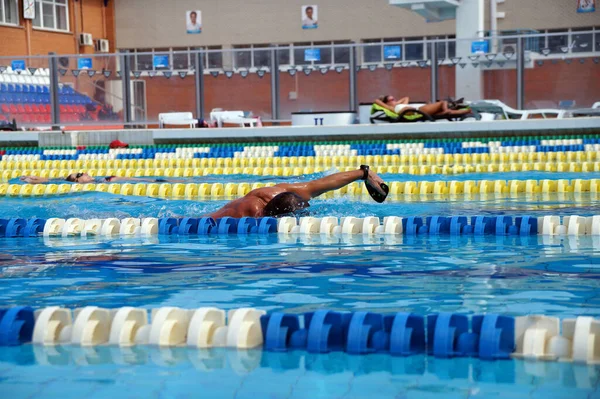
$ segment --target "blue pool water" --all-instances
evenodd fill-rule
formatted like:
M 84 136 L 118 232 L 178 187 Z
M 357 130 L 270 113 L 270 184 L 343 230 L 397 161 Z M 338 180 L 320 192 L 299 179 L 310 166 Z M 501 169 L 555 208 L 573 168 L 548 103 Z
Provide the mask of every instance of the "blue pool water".
M 264 237 L 129 237 L 0 239 L 0 303 L 4 306 L 24 304 L 37 308 L 54 305 L 72 308 L 90 305 L 112 308 L 127 306 L 150 308 L 173 306 L 188 308 L 211 306 L 227 309 L 254 307 L 269 311 L 301 313 L 323 308 L 347 311 L 374 311 L 380 313 L 408 311 L 423 315 L 442 311 L 467 314 L 496 313 L 511 315 L 542 314 L 564 318 L 584 315 L 600 317 L 600 237 L 448 237 L 289 237 L 273 235 Z M 24 398 L 139 398 L 205 397 L 242 398 L 363 398 L 367 397 L 434 398 L 506 397 L 517 398 L 600 398 L 600 367 L 553 362 L 498 361 L 488 362 L 470 358 L 442 359 L 419 356 L 398 358 L 387 355 L 352 356 L 342 353 L 315 355 L 303 352 L 271 353 L 256 350 L 248 351 L 137 347 L 130 349 L 25 346 L 0 349 L 0 396 Z M 589 194 L 508 198 L 429 199 L 428 203 L 401 196 L 379 205 L 364 197 L 315 200 L 311 209 L 318 216 L 400 216 L 505 214 L 518 215 L 570 214 L 587 215 L 598 214 L 599 197 Z M 7 197 L 2 200 L 2 217 L 128 217 L 198 216 L 219 207 L 226 201 L 194 201 L 122 196 L 103 193 L 81 193 L 58 197 L 26 198 Z M 468 175 L 468 179 L 543 179 L 537 174 Z M 230 179 L 226 181 L 274 181 L 250 176 Z M 390 175 L 385 180 L 416 180 L 421 177 Z M 567 174 L 552 174 L 552 178 L 576 178 Z M 593 178 L 587 173 L 577 178 Z

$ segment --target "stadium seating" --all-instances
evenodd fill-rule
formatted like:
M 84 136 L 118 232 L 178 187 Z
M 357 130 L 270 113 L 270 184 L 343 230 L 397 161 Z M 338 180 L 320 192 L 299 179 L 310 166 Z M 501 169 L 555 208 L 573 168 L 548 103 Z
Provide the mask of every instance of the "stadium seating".
M 28 73 L 16 74 L 10 69 L 0 75 L 0 124 L 14 119 L 21 124 L 31 124 L 46 125 L 51 122 L 50 109 L 49 71 L 45 68 L 39 68 L 33 76 Z M 92 99 L 66 85 L 60 85 L 59 90 L 60 117 L 61 123 L 71 123 L 83 120 L 97 120 L 97 112 L 88 112 L 87 104 L 94 104 Z

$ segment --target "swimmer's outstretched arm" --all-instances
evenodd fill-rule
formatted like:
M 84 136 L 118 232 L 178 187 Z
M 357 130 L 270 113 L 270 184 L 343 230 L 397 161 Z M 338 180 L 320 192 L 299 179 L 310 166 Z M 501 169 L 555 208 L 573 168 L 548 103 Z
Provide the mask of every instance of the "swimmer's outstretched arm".
M 310 182 L 290 184 L 279 184 L 275 187 L 281 187 L 288 191 L 296 193 L 306 200 L 316 197 L 324 193 L 341 188 L 355 181 L 363 179 L 364 171 L 360 169 L 352 171 L 336 173 Z M 384 181 L 374 172 L 369 169 L 367 183 L 385 196 L 385 192 L 381 189 L 380 185 Z
M 30 184 L 42 184 L 49 183 L 50 179 L 42 177 L 34 176 L 21 176 L 20 180 Z

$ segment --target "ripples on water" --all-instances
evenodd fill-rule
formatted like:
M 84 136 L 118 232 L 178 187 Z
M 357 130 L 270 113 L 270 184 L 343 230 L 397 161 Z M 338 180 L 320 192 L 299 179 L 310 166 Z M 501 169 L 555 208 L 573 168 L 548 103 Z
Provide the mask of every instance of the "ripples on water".
M 64 305 L 73 306 L 96 305 L 110 307 L 129 305 L 152 307 L 169 305 L 190 308 L 204 306 L 231 308 L 246 306 L 301 312 L 326 307 L 339 310 L 408 311 L 427 313 L 442 311 L 495 312 L 514 315 L 536 313 L 566 316 L 600 314 L 600 239 L 586 237 L 566 239 L 535 237 L 435 238 L 353 237 L 342 240 L 333 238 L 253 237 L 215 237 L 128 239 L 49 239 L 3 240 L 0 249 L 0 300 L 13 304 L 26 303 L 33 306 Z

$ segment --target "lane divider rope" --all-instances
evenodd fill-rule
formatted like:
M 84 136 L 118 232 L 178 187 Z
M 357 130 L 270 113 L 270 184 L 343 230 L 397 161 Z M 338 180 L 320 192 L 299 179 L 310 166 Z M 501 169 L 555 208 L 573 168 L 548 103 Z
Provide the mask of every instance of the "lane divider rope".
M 600 151 L 573 151 L 571 152 L 521 152 L 486 154 L 422 154 L 400 155 L 364 155 L 356 156 L 340 155 L 318 156 L 290 156 L 286 157 L 256 156 L 245 158 L 220 157 L 212 158 L 188 158 L 180 157 L 173 153 L 168 153 L 169 157 L 156 159 L 152 158 L 134 159 L 115 159 L 107 157 L 102 154 L 93 154 L 86 158 L 77 160 L 69 159 L 39 160 L 31 155 L 5 155 L 0 162 L 0 170 L 20 168 L 37 169 L 115 167 L 150 168 L 182 166 L 193 167 L 303 167 L 311 166 L 316 167 L 351 167 L 363 163 L 368 163 L 375 166 L 421 165 L 425 164 L 430 165 L 483 164 L 494 164 L 524 162 L 532 163 L 545 162 L 555 163 L 566 162 L 592 162 L 600 160 Z
M 165 307 L 152 309 L 149 316 L 147 309 L 128 307 L 112 309 L 89 306 L 72 310 L 56 306 L 34 310 L 30 307 L 0 308 L 0 346 L 13 346 L 29 343 L 47 346 L 68 344 L 85 347 L 108 345 L 125 348 L 137 345 L 150 345 L 162 347 L 183 346 L 198 348 L 230 347 L 243 350 L 261 347 L 265 351 L 284 352 L 290 350 L 302 350 L 312 353 L 325 353 L 342 351 L 355 355 L 382 353 L 398 356 L 425 354 L 439 358 L 476 357 L 486 360 L 517 358 L 532 360 L 555 360 L 591 364 L 600 363 L 600 354 L 597 350 L 597 338 L 600 331 L 600 320 L 584 316 L 566 319 L 541 315 L 515 317 L 493 314 L 475 315 L 471 316 L 455 313 L 437 313 L 424 316 L 406 312 L 383 314 L 368 312 L 338 312 L 324 309 L 302 314 L 271 313 L 251 308 L 243 308 L 226 311 L 212 307 L 192 309 Z
M 250 183 L 104 183 L 72 184 L 68 183 L 54 184 L 16 184 L 0 183 L 0 196 L 48 196 L 91 191 L 131 196 L 142 196 L 172 198 L 180 198 L 225 199 L 241 197 L 256 188 L 274 186 L 274 182 L 257 182 Z M 416 196 L 423 200 L 437 200 L 436 196 L 460 196 L 485 195 L 489 197 L 504 198 L 508 196 L 539 195 L 569 193 L 600 193 L 600 179 L 579 179 L 531 180 L 496 180 L 434 181 L 398 181 L 388 182 L 390 196 Z M 368 195 L 365 185 L 360 182 L 354 182 L 342 188 L 325 194 L 322 198 L 329 198 L 345 196 Z
M 239 235 L 258 234 L 263 235 L 277 233 L 287 235 L 395 235 L 414 236 L 423 235 L 480 236 L 487 235 L 506 236 L 513 235 L 524 236 L 537 235 L 600 236 L 600 215 L 586 217 L 573 215 L 564 217 L 547 215 L 542 217 L 498 215 L 500 216 L 450 216 L 406 217 L 389 216 L 382 219 L 378 217 L 311 217 L 253 218 L 247 217 L 238 219 L 229 217 L 214 219 L 208 217 L 200 218 L 110 218 L 106 219 L 54 218 L 47 219 L 35 218 L 28 219 L 22 218 L 0 219 L 0 237 L 68 237 L 109 236 L 194 235 Z
M 35 176 L 56 179 L 66 178 L 69 174 L 82 172 L 86 172 L 92 176 L 145 177 L 199 177 L 213 175 L 236 175 L 241 174 L 257 176 L 299 176 L 329 171 L 333 167 L 271 167 L 267 166 L 241 167 L 194 167 L 137 168 L 129 167 L 107 166 L 107 168 L 97 168 L 95 164 L 93 168 L 63 168 L 31 169 L 26 167 L 6 170 L 0 172 L 0 180 L 5 182 L 23 176 Z M 437 166 L 433 165 L 393 166 L 376 166 L 372 168 L 379 174 L 404 174 L 421 176 L 434 175 L 453 175 L 479 173 L 527 172 L 536 171 L 540 172 L 591 173 L 600 171 L 600 162 L 521 163 L 514 163 L 471 165 L 449 165 Z M 356 167 L 335 167 L 340 171 L 354 170 Z

